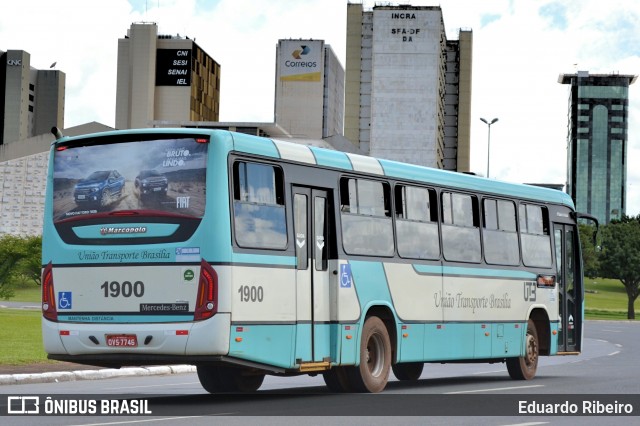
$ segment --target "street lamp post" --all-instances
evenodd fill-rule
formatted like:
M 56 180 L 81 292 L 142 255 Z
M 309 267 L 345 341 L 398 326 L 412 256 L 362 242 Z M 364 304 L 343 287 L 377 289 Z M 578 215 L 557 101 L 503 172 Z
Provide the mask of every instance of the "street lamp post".
M 480 118 L 481 121 L 488 125 L 488 138 L 487 159 L 487 178 L 489 178 L 490 164 L 490 143 L 491 125 L 497 122 L 499 118 L 495 118 L 490 121 L 487 120 L 483 118 Z

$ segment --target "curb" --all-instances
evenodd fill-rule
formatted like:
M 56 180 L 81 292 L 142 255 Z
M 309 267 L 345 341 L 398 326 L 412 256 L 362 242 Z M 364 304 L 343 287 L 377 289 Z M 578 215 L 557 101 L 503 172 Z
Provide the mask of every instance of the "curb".
M 14 374 L 0 375 L 0 385 L 12 385 L 42 383 L 62 382 L 84 380 L 96 380 L 121 377 L 134 376 L 148 376 L 177 374 L 192 373 L 196 371 L 195 366 L 187 365 L 173 365 L 170 366 L 134 367 L 118 369 L 80 370 L 65 372 L 54 372 L 27 374 Z

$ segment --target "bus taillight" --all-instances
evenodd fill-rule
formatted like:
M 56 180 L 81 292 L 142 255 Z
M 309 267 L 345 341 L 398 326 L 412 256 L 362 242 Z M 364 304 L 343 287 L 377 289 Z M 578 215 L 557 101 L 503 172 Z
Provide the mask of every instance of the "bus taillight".
M 52 267 L 52 262 L 49 262 L 45 268 L 42 275 L 42 311 L 45 318 L 53 321 L 57 321 L 57 316 L 56 303 L 53 280 Z
M 199 283 L 197 293 L 194 320 L 202 320 L 210 318 L 217 313 L 218 285 L 218 280 L 216 272 L 214 270 L 206 261 L 202 260 L 201 263 Z

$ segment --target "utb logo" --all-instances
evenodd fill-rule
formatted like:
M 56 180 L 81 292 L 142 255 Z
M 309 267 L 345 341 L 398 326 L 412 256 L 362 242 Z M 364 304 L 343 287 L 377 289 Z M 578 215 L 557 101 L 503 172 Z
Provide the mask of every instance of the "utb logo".
M 307 46 L 301 46 L 302 49 L 297 49 L 292 52 L 292 56 L 296 59 L 301 59 L 301 55 L 306 55 L 310 52 L 310 48 Z

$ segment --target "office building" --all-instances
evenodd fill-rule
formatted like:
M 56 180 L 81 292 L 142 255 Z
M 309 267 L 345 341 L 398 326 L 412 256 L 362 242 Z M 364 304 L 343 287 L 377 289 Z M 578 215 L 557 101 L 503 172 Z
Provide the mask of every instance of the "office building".
M 117 88 L 116 93 L 116 128 L 121 129 L 149 127 L 152 121 L 217 121 L 219 117 L 220 87 L 220 65 L 215 61 L 189 37 L 159 35 L 156 23 L 134 23 L 128 31 L 126 37 L 118 40 Z
M 0 145 L 12 143 L 44 133 L 48 133 L 53 126 L 64 128 L 64 108 L 65 76 L 63 72 L 54 69 L 55 63 L 51 65 L 51 69 L 39 70 L 30 66 L 31 58 L 28 52 L 20 50 L 0 51 Z
M 373 156 L 449 170 L 470 171 L 470 130 L 472 31 L 459 30 L 459 40 L 447 40 L 441 7 L 435 6 L 375 6 L 371 11 L 365 11 L 362 4 L 348 3 L 347 8 L 347 52 L 345 94 L 345 137 L 358 146 L 360 150 Z
M 275 114 L 275 122 L 283 128 L 293 137 L 319 139 L 343 134 L 344 118 L 344 69 L 332 49 L 321 40 L 297 39 L 299 40 L 279 40 L 276 51 Z
M 634 75 L 608 74 L 591 74 L 587 71 L 579 71 L 575 74 L 561 74 L 558 79 L 558 83 L 570 85 L 567 145 L 567 179 L 566 192 L 572 197 L 578 211 L 595 215 L 602 224 L 608 223 L 613 219 L 620 219 L 625 212 L 626 206 L 626 192 L 628 108 L 628 88 L 638 77 Z

